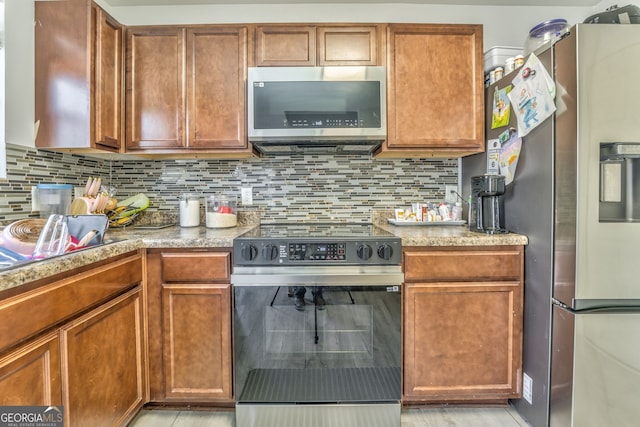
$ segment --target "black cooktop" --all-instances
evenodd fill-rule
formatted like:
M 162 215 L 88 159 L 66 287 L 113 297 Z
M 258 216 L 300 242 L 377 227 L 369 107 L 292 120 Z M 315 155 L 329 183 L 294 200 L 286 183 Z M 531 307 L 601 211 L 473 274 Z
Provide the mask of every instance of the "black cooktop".
M 401 265 L 401 239 L 386 231 L 369 223 L 324 223 L 283 223 L 263 224 L 259 227 L 234 239 L 233 250 L 234 267 L 247 266 L 333 265 Z
M 270 239 L 277 238 L 313 238 L 317 237 L 324 238 L 354 238 L 387 237 L 393 237 L 393 234 L 386 231 L 369 223 L 273 223 L 271 224 L 262 224 L 255 229 L 243 235 L 242 238 L 253 238 L 257 239 L 264 238 Z

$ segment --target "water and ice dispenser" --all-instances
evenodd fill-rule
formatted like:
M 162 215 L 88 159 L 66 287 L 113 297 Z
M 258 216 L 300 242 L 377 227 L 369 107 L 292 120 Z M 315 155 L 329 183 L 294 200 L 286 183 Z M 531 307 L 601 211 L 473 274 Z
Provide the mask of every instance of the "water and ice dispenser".
M 640 222 L 640 143 L 600 143 L 600 187 L 599 222 Z

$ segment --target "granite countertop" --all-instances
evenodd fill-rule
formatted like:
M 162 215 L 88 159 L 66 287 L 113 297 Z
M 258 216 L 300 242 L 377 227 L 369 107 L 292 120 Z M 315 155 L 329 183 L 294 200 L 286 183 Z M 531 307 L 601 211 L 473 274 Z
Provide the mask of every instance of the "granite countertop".
M 527 237 L 522 235 L 513 233 L 499 234 L 486 234 L 470 231 L 466 225 L 439 226 L 399 226 L 380 224 L 375 224 L 379 227 L 394 234 L 396 236 L 401 238 L 403 247 L 420 246 L 482 246 L 505 245 L 526 245 L 528 241 Z
M 134 228 L 114 229 L 108 230 L 105 236 L 105 244 L 34 262 L 30 262 L 4 271 L 0 271 L 0 292 L 24 284 L 56 274 L 61 273 L 112 257 L 142 248 L 185 248 L 232 247 L 233 239 L 246 232 L 256 226 L 241 226 L 224 229 L 209 229 L 204 227 L 184 228 L 177 226 L 155 230 L 142 230 Z
M 225 229 L 210 229 L 203 226 L 190 228 L 182 228 L 176 225 L 160 229 L 139 229 L 135 228 L 111 229 L 106 233 L 106 244 L 19 266 L 0 272 L 0 292 L 40 279 L 90 264 L 98 261 L 142 248 L 194 248 L 221 247 L 232 248 L 233 239 L 256 227 L 258 223 L 253 223 Z M 461 246 L 526 245 L 528 241 L 526 236 L 511 233 L 495 235 L 490 235 L 472 232 L 465 226 L 394 226 L 374 215 L 374 225 L 401 238 L 403 246 Z

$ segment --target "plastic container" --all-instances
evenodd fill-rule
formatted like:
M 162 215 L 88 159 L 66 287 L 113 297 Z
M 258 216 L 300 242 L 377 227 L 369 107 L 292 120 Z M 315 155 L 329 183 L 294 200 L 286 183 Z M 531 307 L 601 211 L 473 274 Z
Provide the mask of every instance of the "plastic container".
M 232 195 L 215 194 L 208 197 L 206 204 L 206 228 L 226 228 L 235 227 L 237 224 L 237 214 L 236 210 L 237 206 L 237 197 Z
M 200 203 L 199 196 L 194 194 L 182 194 L 180 198 L 180 227 L 194 227 L 200 225 Z
M 565 19 L 554 19 L 545 21 L 533 27 L 529 32 L 529 34 L 525 42 L 524 51 L 524 55 L 526 56 L 546 43 L 553 43 L 562 38 L 565 34 L 569 32 L 570 27 Z
M 456 202 L 451 211 L 451 216 L 453 221 L 458 221 L 462 219 L 462 206 L 461 202 Z
M 50 215 L 55 214 L 59 214 L 64 215 L 68 214 L 72 199 L 73 185 L 69 184 L 38 184 L 36 185 L 40 210 L 40 218 L 49 218 Z
M 484 53 L 484 70 L 486 74 L 493 70 L 497 67 L 504 66 L 508 58 L 514 57 L 522 54 L 522 48 L 514 47 L 495 46 L 491 48 Z

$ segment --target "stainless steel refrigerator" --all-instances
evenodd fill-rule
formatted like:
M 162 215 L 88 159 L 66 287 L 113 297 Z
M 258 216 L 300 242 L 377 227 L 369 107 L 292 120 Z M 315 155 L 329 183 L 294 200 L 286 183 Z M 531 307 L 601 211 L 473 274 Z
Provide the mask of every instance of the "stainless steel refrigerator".
M 637 426 L 640 419 L 640 25 L 600 24 L 577 24 L 566 38 L 536 53 L 556 83 L 556 113 L 524 137 L 514 181 L 507 186 L 505 197 L 505 223 L 508 230 L 526 235 L 530 240 L 525 250 L 523 373 L 523 398 L 512 402 L 520 414 L 535 427 Z M 486 154 L 463 158 L 461 179 L 463 195 L 470 194 L 470 177 L 486 173 Z M 491 129 L 492 97 L 496 87 L 503 88 L 522 70 L 517 69 L 486 90 L 487 139 L 496 138 L 505 128 Z M 513 113 L 510 126 L 517 127 Z

